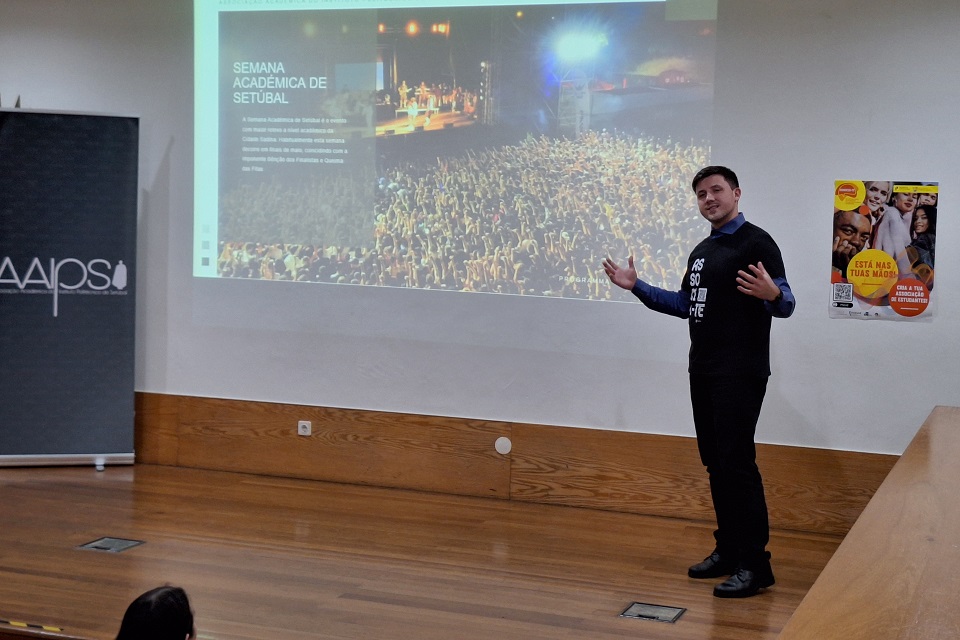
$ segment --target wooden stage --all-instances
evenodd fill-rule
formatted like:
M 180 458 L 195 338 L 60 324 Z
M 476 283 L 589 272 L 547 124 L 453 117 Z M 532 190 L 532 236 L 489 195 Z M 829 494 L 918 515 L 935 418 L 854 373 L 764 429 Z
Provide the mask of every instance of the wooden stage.
M 772 589 L 745 601 L 712 598 L 713 581 L 687 579 L 685 569 L 712 548 L 712 522 L 560 505 L 152 464 L 106 468 L 0 468 L 0 640 L 31 638 L 106 640 L 114 637 L 126 605 L 140 592 L 165 583 L 183 586 L 192 597 L 200 639 L 236 640 L 375 639 L 382 640 L 731 639 L 943 639 L 960 637 L 960 572 L 958 490 L 960 483 L 960 407 L 936 407 L 846 535 L 774 528 L 770 543 L 777 582 Z M 633 601 L 687 609 L 674 624 L 619 616 Z M 120 553 L 77 548 L 105 536 L 144 542 Z M 823 483 L 831 483 L 830 467 L 822 468 Z
M 462 127 L 476 124 L 476 120 L 473 115 L 460 112 L 442 111 L 431 111 L 431 116 L 427 118 L 427 109 L 422 108 L 418 110 L 418 115 L 412 122 L 403 110 L 397 109 L 397 117 L 383 122 L 378 122 L 375 129 L 375 136 L 404 135 L 418 131 L 434 131 Z

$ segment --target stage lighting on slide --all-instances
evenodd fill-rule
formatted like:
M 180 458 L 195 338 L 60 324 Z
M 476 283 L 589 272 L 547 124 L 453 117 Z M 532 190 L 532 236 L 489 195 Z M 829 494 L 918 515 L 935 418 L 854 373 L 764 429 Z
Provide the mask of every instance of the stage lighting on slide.
M 593 60 L 608 43 L 606 35 L 596 32 L 575 32 L 571 31 L 559 35 L 556 40 L 554 48 L 558 60 L 566 64 L 573 64 Z

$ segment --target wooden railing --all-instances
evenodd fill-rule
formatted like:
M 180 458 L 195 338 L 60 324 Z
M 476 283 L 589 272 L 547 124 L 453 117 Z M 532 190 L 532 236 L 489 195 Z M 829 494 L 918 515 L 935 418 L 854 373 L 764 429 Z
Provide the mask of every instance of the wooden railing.
M 960 407 L 939 406 L 934 409 L 884 481 L 779 636 L 783 640 L 833 639 L 854 640 L 931 640 L 960 638 L 960 461 Z

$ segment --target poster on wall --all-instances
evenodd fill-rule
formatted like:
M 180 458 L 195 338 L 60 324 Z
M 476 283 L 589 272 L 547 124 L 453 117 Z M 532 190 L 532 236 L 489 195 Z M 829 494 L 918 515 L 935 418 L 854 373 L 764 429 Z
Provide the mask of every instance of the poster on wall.
M 930 321 L 934 315 L 935 287 L 935 246 L 939 185 L 935 182 L 837 180 L 834 189 L 830 317 L 906 321 Z

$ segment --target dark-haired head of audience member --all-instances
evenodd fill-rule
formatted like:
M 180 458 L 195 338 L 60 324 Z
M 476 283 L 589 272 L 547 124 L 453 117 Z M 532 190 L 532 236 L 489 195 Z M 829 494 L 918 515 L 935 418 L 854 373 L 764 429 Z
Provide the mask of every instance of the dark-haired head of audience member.
M 162 586 L 143 593 L 129 605 L 124 615 L 116 640 L 193 640 L 196 636 L 193 615 L 186 592 L 180 587 Z

